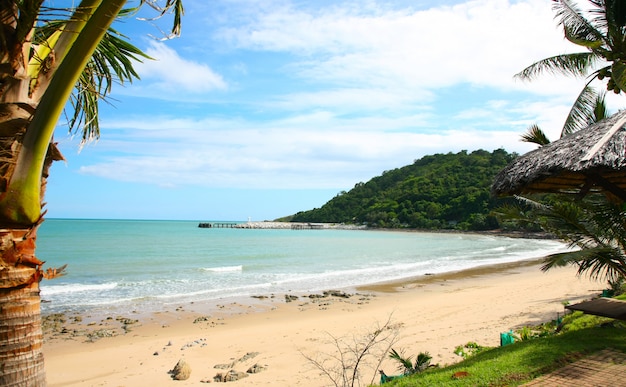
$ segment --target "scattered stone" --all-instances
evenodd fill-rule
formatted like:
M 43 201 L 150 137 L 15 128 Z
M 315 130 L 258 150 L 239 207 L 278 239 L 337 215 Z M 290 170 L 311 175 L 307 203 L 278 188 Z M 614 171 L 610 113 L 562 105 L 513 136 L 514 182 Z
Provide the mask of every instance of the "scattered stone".
M 246 371 L 249 374 L 255 374 L 263 371 L 267 369 L 267 366 L 262 366 L 257 363 L 252 366 Z
M 237 362 L 243 362 L 247 360 L 251 359 L 259 355 L 259 352 L 249 352 L 244 355 L 244 356 L 237 360 Z
M 127 318 L 119 316 L 115 319 L 124 325 L 129 325 L 133 324 L 138 323 L 138 320 L 134 319 Z
M 57 313 L 48 315 L 42 317 L 42 329 L 44 333 L 53 332 L 51 333 L 60 332 L 63 328 L 63 324 L 67 322 L 66 317 L 63 313 Z
M 207 346 L 205 337 L 186 344 L 181 347 L 181 350 L 183 350 L 199 345 L 202 347 Z
M 285 297 L 285 301 L 287 302 L 291 302 L 297 300 L 298 300 L 299 297 L 294 295 L 290 295 L 286 294 Z
M 153 354 L 153 356 L 159 356 L 159 352 L 157 351 L 156 350 Z
M 101 330 L 96 330 L 88 333 L 86 336 L 88 340 L 89 341 L 93 342 L 98 340 L 99 339 L 107 337 L 113 337 L 117 335 L 116 331 L 111 329 L 99 329 Z
M 332 296 L 342 298 L 349 298 L 352 296 L 349 294 L 341 291 L 335 290 L 324 291 L 324 295 L 328 296 Z
M 269 296 L 261 295 L 253 295 L 250 297 L 254 298 L 263 300 L 261 299 L 267 299 L 268 297 Z
M 216 374 L 213 378 L 215 382 L 230 382 L 239 380 L 244 378 L 248 376 L 248 374 L 231 369 L 226 373 L 224 374 L 220 373 Z
M 226 364 L 217 364 L 213 367 L 216 369 L 230 369 L 234 367 L 237 363 L 244 362 L 253 358 L 259 355 L 261 353 L 257 352 L 249 352 L 245 354 L 245 355 L 238 359 L 234 360 L 230 363 Z
M 179 360 L 175 367 L 170 371 L 169 372 L 174 380 L 187 380 L 190 376 L 191 372 L 191 368 L 187 362 L 183 359 Z
M 211 317 L 209 316 L 200 316 L 202 317 L 198 317 L 192 322 L 195 324 L 197 323 L 210 321 Z

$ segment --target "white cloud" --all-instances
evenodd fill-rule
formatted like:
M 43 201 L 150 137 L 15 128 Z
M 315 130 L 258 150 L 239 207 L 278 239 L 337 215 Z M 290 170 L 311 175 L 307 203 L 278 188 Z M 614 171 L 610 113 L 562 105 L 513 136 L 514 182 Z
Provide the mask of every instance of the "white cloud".
M 298 58 L 287 66 L 301 77 L 312 81 L 375 88 L 418 89 L 435 89 L 465 82 L 477 85 L 511 89 L 527 87 L 513 80 L 512 76 L 534 61 L 573 48 L 566 43 L 555 25 L 550 3 L 543 0 L 514 1 L 500 0 L 476 0 L 451 6 L 439 6 L 424 10 L 407 8 L 396 10 L 377 9 L 364 11 L 350 4 L 312 11 L 283 7 L 274 8 L 259 15 L 256 21 L 247 25 L 228 27 L 221 30 L 220 35 L 224 40 L 238 48 L 262 52 L 288 53 Z M 559 91 L 552 87 L 543 91 L 554 93 Z
M 95 152 L 116 150 L 116 157 L 80 167 L 83 173 L 126 181 L 158 182 L 163 186 L 194 184 L 210 187 L 269 188 L 345 188 L 428 154 L 500 148 L 523 153 L 534 148 L 518 140 L 529 124 L 538 123 L 554 140 L 558 135 L 560 126 L 582 84 L 572 79 L 550 77 L 528 84 L 513 79 L 513 75 L 536 60 L 572 49 L 556 27 L 549 1 L 475 0 L 450 6 L 438 4 L 428 9 L 405 7 L 392 10 L 369 0 L 363 8 L 360 2 L 338 2 L 330 7 L 300 8 L 288 1 L 261 2 L 233 0 L 219 3 L 221 29 L 207 31 L 216 39 L 214 57 L 199 54 L 190 62 L 162 43 L 152 43 L 147 53 L 161 60 L 147 63 L 140 69 L 146 85 L 140 84 L 156 98 L 184 98 L 182 94 L 210 94 L 218 89 L 228 100 L 219 104 L 203 104 L 197 97 L 197 110 L 158 114 L 148 117 L 125 117 L 123 122 L 103 121 L 102 129 L 119 131 L 121 135 L 105 135 Z M 199 58 L 219 59 L 222 68 L 233 68 L 230 85 Z
M 212 70 L 208 65 L 183 58 L 175 51 L 161 42 L 151 41 L 145 53 L 155 60 L 145 60 L 135 66 L 142 80 L 132 91 L 148 88 L 150 92 L 166 92 L 179 95 L 183 93 L 205 93 L 210 91 L 227 89 L 228 85 L 221 76 Z M 158 94 L 152 97 L 159 98 Z
M 217 121 L 168 120 L 163 117 L 156 117 L 151 121 L 119 123 L 107 123 L 108 127 L 125 127 L 121 136 L 109 136 L 101 141 L 95 151 L 117 150 L 121 154 L 104 161 L 80 167 L 81 173 L 122 181 L 158 184 L 162 186 L 201 185 L 206 187 L 300 189 L 348 188 L 360 181 L 365 181 L 385 170 L 401 167 L 427 154 L 454 152 L 465 150 L 505 148 L 526 151 L 533 148 L 519 142 L 519 132 L 494 132 L 460 128 L 444 130 L 434 133 L 421 133 L 401 130 L 409 119 L 385 122 L 379 117 L 376 123 L 396 130 L 376 131 L 358 127 L 352 122 L 345 122 L 345 126 L 334 127 L 317 130 L 317 126 L 328 119 L 323 116 L 279 121 L 262 128 L 253 123 L 235 120 Z M 150 142 L 142 142 L 142 138 L 150 138 Z

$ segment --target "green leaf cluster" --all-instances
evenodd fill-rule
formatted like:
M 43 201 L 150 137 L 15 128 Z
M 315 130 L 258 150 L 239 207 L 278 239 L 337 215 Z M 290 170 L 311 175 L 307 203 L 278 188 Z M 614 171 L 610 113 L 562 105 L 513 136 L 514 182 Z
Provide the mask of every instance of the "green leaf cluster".
M 348 192 L 342 192 L 321 207 L 308 211 L 299 212 L 291 217 L 291 221 L 304 222 L 326 222 L 333 223 L 366 224 L 371 227 L 394 228 L 443 229 L 472 230 L 486 230 L 498 228 L 498 221 L 490 214 L 491 210 L 503 204 L 502 200 L 491 196 L 490 187 L 496 174 L 517 156 L 502 149 L 490 152 L 481 149 L 477 151 L 429 155 L 417 160 L 413 164 L 385 172 L 365 183 L 361 182 Z

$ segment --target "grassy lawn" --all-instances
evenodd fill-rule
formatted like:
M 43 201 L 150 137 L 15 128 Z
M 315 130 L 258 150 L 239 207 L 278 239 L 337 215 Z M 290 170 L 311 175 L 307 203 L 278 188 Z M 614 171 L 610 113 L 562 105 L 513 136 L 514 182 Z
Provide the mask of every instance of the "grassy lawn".
M 409 376 L 384 384 L 390 387 L 409 386 L 517 386 L 574 361 L 585 355 L 607 348 L 612 348 L 626 353 L 626 324 L 613 320 L 584 315 L 578 312 L 567 317 L 563 332 L 557 335 L 526 340 L 502 347 L 484 350 L 452 366 L 432 369 L 420 374 Z M 456 379 L 452 376 L 458 372 L 466 372 L 468 376 Z

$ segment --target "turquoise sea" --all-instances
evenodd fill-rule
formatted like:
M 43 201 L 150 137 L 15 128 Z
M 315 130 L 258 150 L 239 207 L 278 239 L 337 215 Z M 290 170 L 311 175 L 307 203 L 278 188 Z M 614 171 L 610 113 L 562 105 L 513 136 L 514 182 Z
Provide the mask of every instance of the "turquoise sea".
M 205 301 L 219 303 L 225 299 L 262 295 L 317 292 L 325 290 L 355 287 L 359 285 L 442 272 L 454 271 L 478 266 L 536 258 L 565 249 L 564 244 L 551 240 L 533 240 L 468 234 L 400 232 L 360 230 L 288 230 L 266 229 L 198 228 L 198 221 L 73 220 L 48 219 L 41 226 L 38 235 L 37 258 L 46 261 L 46 267 L 57 267 L 68 263 L 67 276 L 41 283 L 42 313 L 56 312 L 157 311 L 186 302 Z

